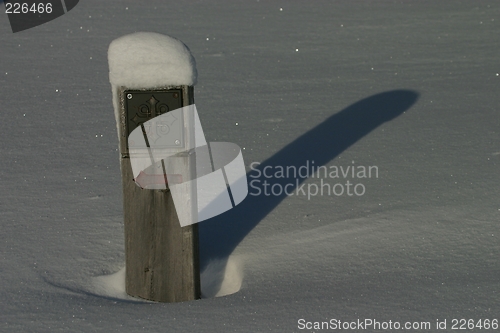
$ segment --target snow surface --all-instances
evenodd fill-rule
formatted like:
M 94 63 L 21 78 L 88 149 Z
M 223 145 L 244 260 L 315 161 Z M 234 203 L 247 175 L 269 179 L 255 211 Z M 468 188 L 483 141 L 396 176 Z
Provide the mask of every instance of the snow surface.
M 499 194 L 500 172 L 499 96 L 500 4 L 496 1 L 319 1 L 307 5 L 299 1 L 182 2 L 174 5 L 157 0 L 145 2 L 82 0 L 70 13 L 36 28 L 12 34 L 6 15 L 0 15 L 1 160 L 0 167 L 0 332 L 313 332 L 298 329 L 298 319 L 311 321 L 371 319 L 382 321 L 434 321 L 447 319 L 450 332 L 452 319 L 500 318 L 500 209 Z M 309 159 L 326 166 L 379 166 L 379 178 L 358 180 L 367 187 L 364 196 L 248 196 L 237 208 L 199 225 L 204 300 L 174 304 L 159 304 L 130 298 L 123 293 L 124 243 L 121 186 L 115 121 L 109 84 L 108 47 L 113 40 L 136 31 L 152 31 L 173 36 L 188 45 L 196 60 L 199 75 L 194 96 L 207 141 L 233 141 L 241 147 L 248 172 L 252 162 L 262 162 L 261 166 L 302 165 Z M 310 178 L 301 184 L 319 184 L 320 179 Z

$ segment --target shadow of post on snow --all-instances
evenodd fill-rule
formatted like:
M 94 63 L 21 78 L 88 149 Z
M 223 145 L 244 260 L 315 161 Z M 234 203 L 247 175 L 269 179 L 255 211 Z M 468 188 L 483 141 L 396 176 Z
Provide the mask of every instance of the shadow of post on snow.
M 395 90 L 377 94 L 361 100 L 336 113 L 315 127 L 293 141 L 269 158 L 261 163 L 256 169 L 246 173 L 249 181 L 256 179 L 262 182 L 267 179 L 261 174 L 267 166 L 273 169 L 277 166 L 298 168 L 314 161 L 315 167 L 325 165 L 344 151 L 382 124 L 397 117 L 407 110 L 417 101 L 419 94 L 411 90 Z M 211 281 L 211 288 L 216 291 L 221 286 L 227 261 L 230 255 L 236 247 L 251 231 L 257 224 L 286 198 L 286 193 L 279 195 L 266 196 L 262 194 L 257 196 L 249 194 L 243 202 L 229 211 L 205 221 L 199 225 L 201 271 L 205 270 L 210 262 L 218 262 L 217 267 L 223 270 L 216 275 L 215 281 Z M 308 178 L 272 178 L 272 184 L 279 184 L 283 187 L 288 184 L 288 193 L 294 191 L 297 186 Z M 212 291 L 210 296 L 214 296 L 216 292 Z

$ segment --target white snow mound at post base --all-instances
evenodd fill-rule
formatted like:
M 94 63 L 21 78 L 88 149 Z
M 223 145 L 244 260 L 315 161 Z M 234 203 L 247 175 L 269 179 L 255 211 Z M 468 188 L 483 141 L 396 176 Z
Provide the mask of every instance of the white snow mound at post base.
M 169 86 L 188 85 L 196 85 L 197 75 L 195 61 L 187 46 L 179 40 L 172 37 L 157 33 L 145 32 L 139 32 L 120 37 L 111 43 L 108 50 L 108 58 L 110 74 L 110 83 L 114 86 L 124 86 L 135 89 L 142 88 L 152 88 Z

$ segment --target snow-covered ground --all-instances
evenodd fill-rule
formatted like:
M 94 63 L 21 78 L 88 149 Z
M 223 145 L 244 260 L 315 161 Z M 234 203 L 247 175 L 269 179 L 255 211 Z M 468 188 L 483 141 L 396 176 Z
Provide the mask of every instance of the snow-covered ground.
M 36 28 L 12 34 L 6 14 L 0 15 L 0 116 L 1 145 L 0 150 L 0 332 L 306 332 L 331 330 L 301 329 L 299 322 L 375 319 L 381 322 L 431 322 L 433 332 L 437 321 L 447 320 L 446 330 L 452 331 L 452 319 L 500 319 L 500 93 L 500 4 L 495 1 L 317 1 L 312 4 L 298 1 L 181 2 L 114 0 L 86 0 L 62 17 Z M 251 195 L 234 210 L 199 225 L 205 299 L 177 304 L 157 304 L 129 298 L 123 292 L 124 243 L 118 145 L 108 72 L 107 51 L 112 40 L 134 31 L 154 31 L 182 39 L 195 57 L 198 71 L 195 100 L 207 141 L 229 141 L 242 147 L 248 171 L 254 161 L 262 167 L 316 165 L 341 168 L 377 166 L 379 178 L 311 178 L 303 182 L 306 195 L 280 196 Z M 332 185 L 348 181 L 365 186 L 365 195 L 318 195 L 307 198 L 307 190 L 321 185 L 321 180 Z M 272 178 L 269 183 L 285 185 L 290 181 Z M 467 331 L 496 331 L 476 328 Z

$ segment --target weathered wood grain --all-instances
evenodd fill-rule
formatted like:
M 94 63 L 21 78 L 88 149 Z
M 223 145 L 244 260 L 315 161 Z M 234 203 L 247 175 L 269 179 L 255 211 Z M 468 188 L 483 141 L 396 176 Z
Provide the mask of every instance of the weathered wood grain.
M 127 136 L 124 132 L 124 126 L 118 126 L 119 131 L 124 213 L 126 264 L 126 291 L 129 295 L 160 302 L 177 302 L 193 300 L 200 298 L 199 250 L 198 245 L 198 226 L 195 224 L 181 228 L 170 190 L 154 190 L 142 189 L 134 183 L 132 170 L 125 143 Z M 193 104 L 193 91 L 192 87 L 183 86 L 183 105 Z M 123 100 L 120 101 L 121 112 L 125 112 Z M 122 98 L 124 87 L 118 93 L 118 98 Z

